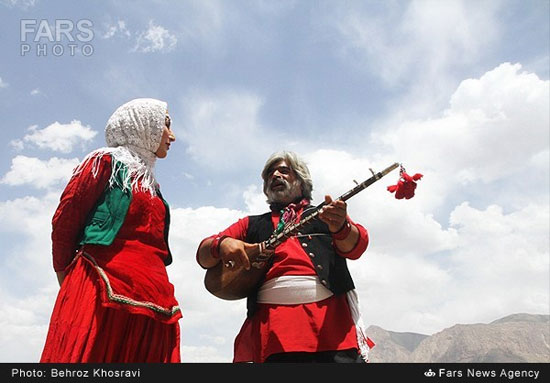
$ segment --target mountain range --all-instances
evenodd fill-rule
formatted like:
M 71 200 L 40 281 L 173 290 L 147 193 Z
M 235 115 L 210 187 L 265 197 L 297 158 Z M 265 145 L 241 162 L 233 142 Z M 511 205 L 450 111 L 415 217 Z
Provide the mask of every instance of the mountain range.
M 377 326 L 368 326 L 367 331 L 368 336 L 377 344 L 369 353 L 369 362 L 374 363 L 512 363 L 540 362 L 550 364 L 550 316 L 534 314 L 519 313 L 510 315 L 486 324 L 482 323 L 470 324 L 458 324 L 431 335 L 427 335 L 409 332 L 397 332 L 389 331 Z

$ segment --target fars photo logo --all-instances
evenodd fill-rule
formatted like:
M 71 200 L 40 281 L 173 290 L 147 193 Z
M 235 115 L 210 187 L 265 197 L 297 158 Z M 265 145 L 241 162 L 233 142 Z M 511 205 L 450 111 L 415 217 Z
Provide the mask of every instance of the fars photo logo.
M 94 37 L 93 26 L 93 21 L 86 19 L 75 20 L 67 19 L 56 19 L 51 21 L 46 19 L 20 19 L 20 37 L 21 41 L 20 56 L 26 56 L 33 55 L 39 57 L 55 56 L 57 57 L 65 55 L 73 56 L 80 55 L 86 57 L 91 56 L 95 50 L 91 43 Z

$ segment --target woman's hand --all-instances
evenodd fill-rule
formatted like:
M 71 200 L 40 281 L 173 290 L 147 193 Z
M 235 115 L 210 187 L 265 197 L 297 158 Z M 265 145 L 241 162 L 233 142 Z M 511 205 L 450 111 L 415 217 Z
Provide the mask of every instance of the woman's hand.
M 59 285 L 61 286 L 63 282 L 66 275 L 67 274 L 63 271 L 59 271 L 61 272 L 56 272 L 56 274 L 58 281 Z

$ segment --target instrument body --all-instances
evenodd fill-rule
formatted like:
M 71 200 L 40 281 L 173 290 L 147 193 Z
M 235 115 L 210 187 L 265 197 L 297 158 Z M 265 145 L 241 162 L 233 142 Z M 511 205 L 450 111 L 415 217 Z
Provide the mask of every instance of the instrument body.
M 288 238 L 295 234 L 312 220 L 317 218 L 321 210 L 327 203 L 323 202 L 315 207 L 313 212 L 304 217 L 297 223 L 292 223 L 287 226 L 280 232 L 273 233 L 269 239 L 246 251 L 252 266 L 248 271 L 242 267 L 225 267 L 222 261 L 215 266 L 207 270 L 204 281 L 206 289 L 218 298 L 226 300 L 236 300 L 245 298 L 251 294 L 259 286 L 271 264 L 265 254 L 265 250 L 274 250 L 277 246 Z M 378 180 L 399 166 L 399 163 L 395 163 L 375 175 L 373 171 L 373 176 L 353 188 L 338 198 L 337 200 L 346 201 Z

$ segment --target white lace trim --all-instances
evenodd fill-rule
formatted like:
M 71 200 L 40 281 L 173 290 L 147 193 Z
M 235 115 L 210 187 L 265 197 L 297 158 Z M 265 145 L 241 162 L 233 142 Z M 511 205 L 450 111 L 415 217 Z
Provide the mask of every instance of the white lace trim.
M 92 173 L 95 179 L 99 171 L 101 159 L 105 155 L 111 155 L 112 159 L 111 168 L 111 174 L 109 180 L 109 187 L 117 186 L 125 190 L 143 191 L 148 192 L 155 197 L 158 184 L 154 175 L 154 164 L 148 165 L 142 160 L 140 156 L 131 149 L 124 146 L 114 147 L 116 148 L 106 147 L 98 149 L 88 154 L 78 167 L 74 170 L 73 175 L 79 174 L 86 165 L 92 160 Z M 117 178 L 121 168 L 117 162 L 126 166 L 127 171 L 120 185 Z

